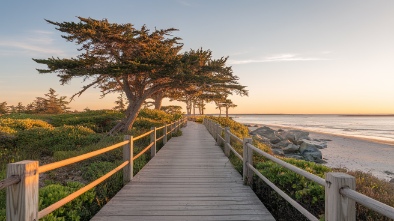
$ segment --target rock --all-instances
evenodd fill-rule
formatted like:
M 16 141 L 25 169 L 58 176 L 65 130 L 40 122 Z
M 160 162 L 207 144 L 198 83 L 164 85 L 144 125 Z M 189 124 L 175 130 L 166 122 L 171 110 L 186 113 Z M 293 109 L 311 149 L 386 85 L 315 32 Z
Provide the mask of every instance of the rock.
M 257 134 L 270 140 L 272 144 L 280 142 L 280 140 L 278 141 L 279 138 L 275 135 L 275 131 L 268 127 L 264 126 L 250 132 L 251 135 L 257 135 Z
M 301 147 L 303 144 L 306 145 L 313 146 L 319 149 L 322 149 L 327 148 L 327 143 L 325 142 L 318 141 L 314 140 L 310 140 L 302 139 L 301 142 L 302 140 Z
M 307 161 L 311 161 L 319 163 L 321 163 L 323 162 L 322 158 L 322 154 L 320 150 L 312 144 L 306 143 L 308 142 L 303 142 L 300 146 L 299 150 L 301 154 Z
M 394 184 L 394 178 L 389 181 L 389 182 L 393 184 Z
M 279 129 L 278 132 L 284 132 L 284 130 L 283 129 Z
M 271 146 L 274 148 L 279 148 L 281 149 L 286 147 L 290 144 L 293 144 L 289 141 L 287 140 L 283 140 Z
M 263 143 L 270 144 L 270 141 L 268 139 L 257 134 L 252 136 L 258 140 L 258 141 Z
M 287 132 L 287 134 L 286 138 L 288 139 L 295 144 L 300 144 L 302 139 L 309 139 L 309 132 L 302 131 L 298 130 L 291 130 Z
M 293 158 L 300 160 L 304 160 L 304 157 L 300 155 L 296 154 L 285 154 L 286 157 Z
M 272 149 L 273 154 L 282 156 L 286 156 L 285 155 L 282 149 L 274 149 L 276 148 Z
M 256 124 L 252 127 L 258 127 L 260 126 Z
M 280 139 L 276 137 L 272 139 L 270 139 L 270 143 L 273 144 L 277 144 L 282 141 L 280 140 L 282 139 Z
M 290 143 L 287 147 L 283 148 L 282 149 L 285 154 L 289 153 L 293 153 L 298 152 L 299 148 L 300 147 L 294 144 Z
M 322 159 L 322 155 L 320 151 L 315 151 L 317 152 L 304 152 L 303 155 L 305 159 L 305 160 L 319 163 L 325 162 Z

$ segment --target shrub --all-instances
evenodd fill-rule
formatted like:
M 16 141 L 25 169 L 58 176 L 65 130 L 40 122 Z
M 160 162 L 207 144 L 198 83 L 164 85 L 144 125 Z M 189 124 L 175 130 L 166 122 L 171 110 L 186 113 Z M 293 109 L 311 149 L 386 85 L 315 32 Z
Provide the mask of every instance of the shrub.
M 221 117 L 217 117 L 209 116 L 207 118 L 217 122 L 218 123 L 223 127 L 230 127 L 230 132 L 239 138 L 244 139 L 242 138 L 250 137 L 249 134 L 248 128 L 245 126 L 229 118 Z
M 61 126 L 63 127 L 49 128 L 33 128 L 28 130 L 22 131 L 18 133 L 17 142 L 17 146 L 26 148 L 28 150 L 32 151 L 36 151 L 52 155 L 53 151 L 62 150 L 78 150 L 83 146 L 98 142 L 102 135 L 97 134 L 92 130 L 88 128 L 81 126 Z
M 98 110 L 96 111 L 87 111 L 79 113 L 60 114 L 51 116 L 49 120 L 54 126 L 75 125 L 84 126 L 93 130 L 96 132 L 105 132 L 110 130 L 117 122 L 119 120 L 123 118 L 124 114 L 118 111 L 108 110 Z
M 51 125 L 46 122 L 41 120 L 25 119 L 14 119 L 7 118 L 3 119 L 0 119 L 0 127 L 6 127 L 17 131 L 26 130 L 33 128 L 52 128 L 52 125 Z
M 95 192 L 96 196 L 95 201 L 90 207 L 93 214 L 100 210 L 100 208 L 106 204 L 123 186 L 123 178 L 122 171 L 116 173 L 95 187 Z M 84 172 L 82 173 L 82 177 L 89 182 L 91 182 L 101 177 L 122 163 L 118 160 L 114 162 L 100 161 L 94 162 L 84 167 Z
M 174 121 L 175 120 L 179 119 L 182 115 L 178 114 L 174 115 L 169 114 L 164 111 L 153 109 L 144 108 L 143 110 L 142 108 L 138 116 L 140 118 L 146 118 L 157 121 L 163 123 L 170 123 Z
M 42 220 L 46 221 L 65 220 L 87 220 L 91 215 L 89 209 L 90 205 L 93 201 L 95 197 L 95 194 L 93 190 L 89 190 L 89 191 L 83 194 L 79 197 L 61 207 L 42 219 Z M 58 184 L 51 184 L 40 189 L 39 192 L 39 209 L 41 210 L 60 200 L 81 188 L 85 185 L 77 182 L 68 182 L 65 186 Z

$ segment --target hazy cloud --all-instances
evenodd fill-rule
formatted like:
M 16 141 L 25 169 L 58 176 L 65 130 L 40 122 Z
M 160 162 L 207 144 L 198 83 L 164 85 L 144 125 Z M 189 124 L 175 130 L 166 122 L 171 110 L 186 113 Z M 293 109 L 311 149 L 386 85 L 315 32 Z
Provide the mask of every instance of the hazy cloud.
M 276 62 L 295 61 L 312 61 L 329 60 L 325 58 L 313 57 L 304 57 L 300 55 L 296 54 L 278 54 L 280 55 L 275 55 L 258 59 L 237 60 L 229 60 L 229 64 L 242 64 L 257 63 Z
M 178 4 L 179 3 L 184 6 L 190 7 L 193 6 L 192 3 L 186 0 L 178 0 Z
M 5 37 L 0 38 L 0 47 L 1 51 L 6 52 L 0 54 L 0 56 L 12 55 L 19 54 L 26 54 L 30 56 L 33 55 L 42 54 L 63 55 L 66 53 L 54 45 L 53 33 L 46 31 L 36 30 L 30 32 L 27 34 L 22 36 L 12 37 L 5 38 Z

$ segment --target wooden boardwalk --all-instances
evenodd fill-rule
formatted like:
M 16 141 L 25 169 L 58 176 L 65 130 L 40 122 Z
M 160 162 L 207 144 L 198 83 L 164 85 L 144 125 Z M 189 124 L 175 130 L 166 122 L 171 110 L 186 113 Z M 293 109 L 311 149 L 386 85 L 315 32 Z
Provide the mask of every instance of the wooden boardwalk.
M 188 122 L 188 126 L 182 129 L 184 135 L 172 138 L 142 170 L 106 205 L 93 217 L 92 221 L 117 220 L 172 220 L 275 220 L 250 188 L 249 186 L 244 186 L 241 175 L 237 172 L 219 147 L 215 146 L 215 142 L 204 126 L 193 122 Z

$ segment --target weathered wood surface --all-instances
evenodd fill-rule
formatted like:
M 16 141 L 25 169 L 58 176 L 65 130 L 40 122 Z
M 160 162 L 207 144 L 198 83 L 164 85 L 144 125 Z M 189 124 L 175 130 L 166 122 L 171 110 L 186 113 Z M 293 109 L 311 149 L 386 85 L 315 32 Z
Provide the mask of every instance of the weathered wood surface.
M 106 220 L 212 220 L 275 220 L 249 187 L 243 185 L 242 177 L 233 167 L 220 148 L 216 146 L 214 140 L 203 126 L 189 121 L 188 126 L 184 128 L 182 137 L 173 137 L 140 172 L 92 219 L 93 221 Z

